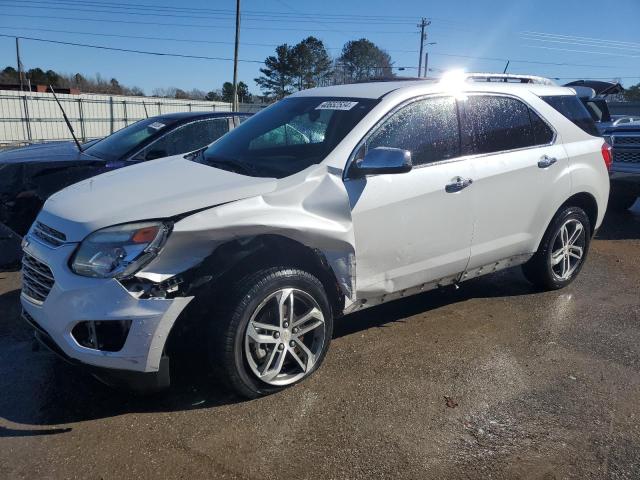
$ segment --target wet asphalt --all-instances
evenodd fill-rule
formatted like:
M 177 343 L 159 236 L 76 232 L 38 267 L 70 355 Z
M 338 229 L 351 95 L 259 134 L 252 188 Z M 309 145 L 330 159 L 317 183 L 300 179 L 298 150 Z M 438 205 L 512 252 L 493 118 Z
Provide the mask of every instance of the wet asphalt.
M 136 397 L 104 387 L 85 372 L 64 363 L 45 350 L 34 351 L 30 329 L 19 320 L 19 275 L 0 273 L 0 478 L 100 478 L 333 479 L 428 478 L 640 479 L 640 202 L 628 214 L 608 214 L 580 277 L 563 291 L 537 293 L 516 269 L 476 279 L 462 285 L 418 295 L 340 319 L 325 365 L 308 381 L 277 395 L 246 402 L 221 391 L 202 371 L 186 374 L 172 390 L 160 396 Z

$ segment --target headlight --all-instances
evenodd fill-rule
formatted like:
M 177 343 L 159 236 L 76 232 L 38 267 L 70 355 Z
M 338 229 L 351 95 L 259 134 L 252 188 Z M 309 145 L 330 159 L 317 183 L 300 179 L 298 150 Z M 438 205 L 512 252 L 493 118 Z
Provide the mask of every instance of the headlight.
M 163 246 L 170 231 L 170 225 L 158 221 L 126 224 L 110 227 L 96 231 L 83 240 L 72 259 L 71 267 L 74 272 L 80 275 L 98 278 L 125 278 L 132 275 L 151 261 Z

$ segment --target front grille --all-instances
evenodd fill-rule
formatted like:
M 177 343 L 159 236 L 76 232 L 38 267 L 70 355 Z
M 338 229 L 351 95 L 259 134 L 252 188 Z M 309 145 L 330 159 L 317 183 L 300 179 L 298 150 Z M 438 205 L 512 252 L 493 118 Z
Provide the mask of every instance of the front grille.
M 54 247 L 58 247 L 62 245 L 66 242 L 66 235 L 38 221 L 37 220 L 32 230 L 32 234 L 46 244 Z
M 634 136 L 622 136 L 615 135 L 613 136 L 612 137 L 614 146 L 615 145 L 640 145 L 640 135 Z
M 52 271 L 47 265 L 25 252 L 23 256 L 22 265 L 22 293 L 27 297 L 37 303 L 44 303 L 54 284 L 54 277 Z
M 640 163 L 640 149 L 636 151 L 617 151 L 615 148 L 613 158 L 614 162 L 633 163 Z

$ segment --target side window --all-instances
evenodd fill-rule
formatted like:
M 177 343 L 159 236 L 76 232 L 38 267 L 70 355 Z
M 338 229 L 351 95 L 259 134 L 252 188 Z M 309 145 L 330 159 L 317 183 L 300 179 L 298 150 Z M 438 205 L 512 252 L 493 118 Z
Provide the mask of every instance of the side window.
M 481 95 L 470 95 L 465 102 L 465 115 L 467 126 L 470 132 L 473 153 L 477 154 L 497 152 L 533 146 L 536 142 L 529 114 L 529 108 L 522 102 L 516 99 L 508 97 Z
M 229 131 L 229 118 L 216 118 L 207 120 L 193 122 L 182 126 L 170 132 L 145 148 L 142 152 L 135 157 L 134 160 L 149 160 L 194 151 L 211 143 L 216 140 Z
M 456 102 L 453 97 L 437 97 L 417 101 L 403 108 L 391 116 L 368 140 L 366 144 L 367 150 L 378 147 L 387 147 L 400 148 L 411 152 L 413 165 L 417 165 L 430 163 L 460 156 L 460 138 Z
M 529 115 L 533 132 L 535 143 L 537 145 L 547 145 L 553 141 L 554 133 L 547 123 L 535 112 L 529 108 Z

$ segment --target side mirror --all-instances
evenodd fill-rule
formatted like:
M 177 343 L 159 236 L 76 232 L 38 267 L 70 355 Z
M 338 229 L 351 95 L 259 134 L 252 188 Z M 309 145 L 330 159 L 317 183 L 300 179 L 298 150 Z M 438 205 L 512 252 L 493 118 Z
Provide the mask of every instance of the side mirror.
M 373 175 L 403 173 L 409 172 L 412 168 L 411 152 L 399 148 L 383 147 L 377 147 L 368 151 L 364 157 L 354 162 L 351 171 L 351 176 L 357 178 L 369 175 Z
M 151 150 L 146 154 L 145 159 L 148 160 L 152 160 L 168 156 L 166 151 L 164 150 Z

